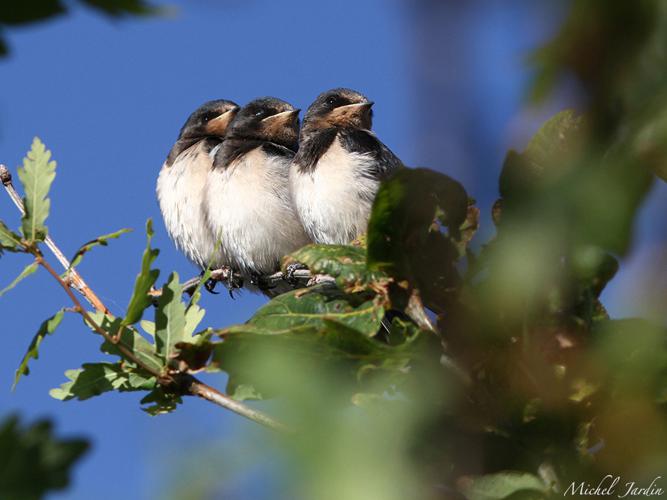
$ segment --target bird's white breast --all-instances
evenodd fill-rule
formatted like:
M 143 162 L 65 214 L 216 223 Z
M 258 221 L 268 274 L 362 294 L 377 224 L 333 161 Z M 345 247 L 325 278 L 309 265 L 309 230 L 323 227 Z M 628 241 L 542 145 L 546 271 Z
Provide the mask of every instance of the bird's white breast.
M 212 163 L 202 141 L 189 148 L 179 155 L 171 166 L 163 165 L 157 181 L 157 195 L 160 207 L 168 233 L 178 247 L 190 260 L 201 268 L 205 268 L 214 250 L 214 238 L 206 222 L 203 204 L 205 183 Z
M 268 156 L 259 147 L 235 160 L 225 168 L 216 168 L 210 172 L 205 195 L 208 221 L 215 235 L 219 238 L 222 251 L 220 264 L 231 266 L 242 271 L 263 274 L 273 273 L 282 257 L 308 243 L 308 239 L 293 209 L 289 195 L 288 176 L 290 159 L 284 157 Z
M 375 165 L 371 155 L 360 153 L 352 153 L 345 150 L 337 137 L 327 151 L 319 160 L 315 168 L 308 172 L 300 172 L 296 164 L 292 164 L 290 171 L 290 179 L 293 198 L 299 216 L 309 236 L 318 243 L 333 244 L 346 244 L 366 231 L 373 199 L 380 183 L 370 175 L 363 175 Z

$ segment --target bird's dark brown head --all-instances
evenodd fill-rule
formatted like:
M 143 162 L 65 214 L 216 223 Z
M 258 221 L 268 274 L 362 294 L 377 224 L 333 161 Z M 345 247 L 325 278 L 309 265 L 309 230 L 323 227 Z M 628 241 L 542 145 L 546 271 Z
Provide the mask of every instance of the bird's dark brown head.
M 370 101 L 362 94 L 351 89 L 337 88 L 320 94 L 308 109 L 304 118 L 302 132 L 306 133 L 317 130 L 329 128 L 357 128 L 369 130 L 372 128 L 372 107 L 374 103 Z
M 231 101 L 225 100 L 213 100 L 205 103 L 192 113 L 182 128 L 179 135 L 179 139 L 193 139 L 213 136 L 214 137 L 224 137 L 228 130 L 228 127 L 240 109 L 238 105 Z
M 235 139 L 257 140 L 275 143 L 295 151 L 298 147 L 299 123 L 298 115 L 300 110 L 295 108 L 291 104 L 276 98 L 266 97 L 251 101 L 241 109 L 230 126 L 227 137 Z

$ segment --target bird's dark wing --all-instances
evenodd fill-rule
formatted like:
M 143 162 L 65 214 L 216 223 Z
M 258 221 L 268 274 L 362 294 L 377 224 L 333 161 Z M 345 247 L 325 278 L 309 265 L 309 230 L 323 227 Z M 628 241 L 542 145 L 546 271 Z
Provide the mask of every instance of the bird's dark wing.
M 301 144 L 294 158 L 294 163 L 297 165 L 300 172 L 312 172 L 320 158 L 325 154 L 335 139 L 338 133 L 337 129 L 331 128 L 319 131 L 310 137 Z
M 374 178 L 382 180 L 397 169 L 403 166 L 401 160 L 370 131 L 361 129 L 343 129 L 340 133 L 339 137 L 343 146 L 347 151 L 364 154 L 370 154 L 376 160 L 374 169 L 365 172 Z

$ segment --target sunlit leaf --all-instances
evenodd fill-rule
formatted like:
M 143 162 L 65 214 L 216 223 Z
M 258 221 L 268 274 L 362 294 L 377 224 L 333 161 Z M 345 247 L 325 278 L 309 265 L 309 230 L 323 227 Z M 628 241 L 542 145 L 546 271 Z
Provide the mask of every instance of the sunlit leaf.
M 0 298 L 7 292 L 14 288 L 19 282 L 36 272 L 39 266 L 38 262 L 33 262 L 25 267 L 21 273 L 6 287 L 0 291 Z
M 151 299 L 148 293 L 155 283 L 159 275 L 159 270 L 150 268 L 159 253 L 159 249 L 152 249 L 150 245 L 154 233 L 151 220 L 149 219 L 146 224 L 147 244 L 142 259 L 141 269 L 135 281 L 133 294 L 130 300 L 125 317 L 122 322 L 123 325 L 129 325 L 138 322 L 142 317 L 144 310 L 151 305 Z
M 88 363 L 82 365 L 82 369 L 68 370 L 65 374 L 69 381 L 63 384 L 58 388 L 53 389 L 48 393 L 55 399 L 66 401 L 72 399 L 84 400 L 111 391 L 136 391 L 149 390 L 157 385 L 155 379 L 148 376 L 143 376 L 135 372 L 126 371 L 121 364 L 103 363 Z
M 0 221 L 0 254 L 3 250 L 15 252 L 20 251 L 21 247 L 21 237 L 17 234 L 12 231 L 6 226 L 4 222 Z
M 55 171 L 56 165 L 55 161 L 50 161 L 51 153 L 39 139 L 35 138 L 29 151 L 23 162 L 23 168 L 18 168 L 18 175 L 24 188 L 25 195 L 24 199 L 25 213 L 22 219 L 22 230 L 25 239 L 29 241 L 39 241 L 44 239 L 47 233 L 47 229 L 44 223 L 49 214 L 50 208 L 49 189 L 55 177 Z
M 118 231 L 100 236 L 86 243 L 79 248 L 71 260 L 70 268 L 76 267 L 82 260 L 86 253 L 96 246 L 107 246 L 110 239 L 115 239 L 126 233 L 130 232 L 132 230 L 125 228 Z
M 159 298 L 155 318 L 156 330 L 155 335 L 156 351 L 165 361 L 169 361 L 176 351 L 175 346 L 178 343 L 189 339 L 184 334 L 186 321 L 185 316 L 185 305 L 182 301 L 182 287 L 177 273 L 172 273 L 167 283 L 162 289 L 162 293 Z

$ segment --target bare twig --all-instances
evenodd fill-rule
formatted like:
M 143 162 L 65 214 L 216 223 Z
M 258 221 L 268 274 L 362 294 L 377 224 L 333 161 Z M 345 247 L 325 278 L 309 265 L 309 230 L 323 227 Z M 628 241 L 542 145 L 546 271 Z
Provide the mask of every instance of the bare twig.
M 47 236 L 44 242 L 60 263 L 67 272 L 73 287 L 84 296 L 89 303 L 98 311 L 108 314 L 108 309 L 86 283 L 77 271 L 71 267 L 71 264 L 50 236 Z M 22 199 L 14 187 L 12 181 L 12 176 L 8 169 L 5 165 L 0 164 L 0 179 L 9 196 L 21 213 L 25 216 L 25 209 Z
M 253 409 L 235 400 L 202 382 L 195 378 L 190 376 L 187 381 L 187 392 L 241 415 L 255 422 L 275 430 L 283 432 L 292 432 L 288 427 L 263 413 Z
M 58 274 L 48 262 L 44 259 L 39 250 L 35 250 L 34 253 L 36 260 L 60 285 L 71 300 L 77 310 L 82 316 L 87 324 L 96 332 L 102 336 L 105 340 L 115 344 L 125 357 L 152 375 L 159 379 L 164 379 L 163 375 L 146 365 L 138 358 L 134 354 L 132 350 L 119 341 L 114 342 L 115 339 L 91 318 L 90 314 L 85 310 L 76 295 L 72 292 L 71 288 Z M 173 379 L 167 382 L 172 383 Z

